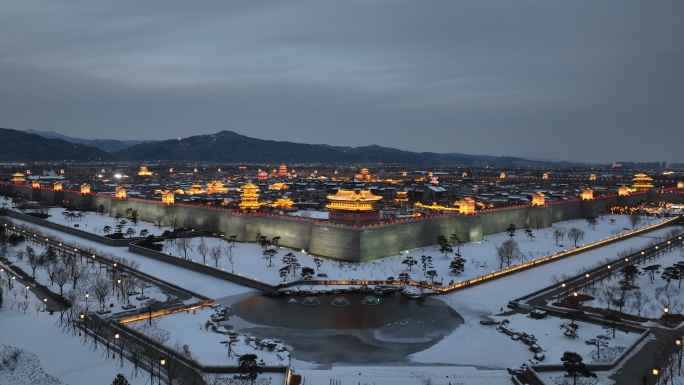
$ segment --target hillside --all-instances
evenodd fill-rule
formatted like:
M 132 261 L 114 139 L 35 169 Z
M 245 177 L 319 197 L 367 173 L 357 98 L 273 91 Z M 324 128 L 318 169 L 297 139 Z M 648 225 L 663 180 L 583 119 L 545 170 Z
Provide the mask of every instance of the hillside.
M 38 135 L 16 130 L 0 128 L 0 141 L 4 144 L 3 149 L 0 153 L 0 161 L 49 161 L 53 160 L 68 161 L 97 161 L 112 160 L 113 156 L 99 149 L 76 143 L 71 143 L 61 139 L 48 139 Z

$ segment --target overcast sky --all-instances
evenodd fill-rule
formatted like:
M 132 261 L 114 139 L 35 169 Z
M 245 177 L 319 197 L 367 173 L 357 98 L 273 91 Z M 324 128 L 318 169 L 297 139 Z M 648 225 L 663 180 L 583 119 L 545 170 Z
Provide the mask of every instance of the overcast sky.
M 415 151 L 450 152 L 606 162 L 630 160 L 684 162 L 684 2 L 680 1 L 398 1 L 217 1 L 0 1 L 0 127 L 52 131 L 83 138 L 164 139 L 229 130 L 263 139 L 356 146 L 373 144 Z

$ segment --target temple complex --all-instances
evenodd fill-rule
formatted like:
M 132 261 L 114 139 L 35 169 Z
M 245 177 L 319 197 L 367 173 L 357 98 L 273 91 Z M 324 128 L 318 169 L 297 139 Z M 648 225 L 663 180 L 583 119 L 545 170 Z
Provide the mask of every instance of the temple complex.
M 269 186 L 269 190 L 285 190 L 289 189 L 289 185 L 285 184 L 287 183 L 279 182 L 277 182 Z
M 26 180 L 24 174 L 20 173 L 14 173 L 16 174 L 12 174 L 12 184 L 25 184 Z
M 632 185 L 636 192 L 645 192 L 654 187 L 652 178 L 647 175 L 643 173 L 638 173 L 640 174 L 635 175 L 632 181 Z
M 224 185 L 223 183 L 217 180 L 214 180 L 207 184 L 206 191 L 207 194 L 213 194 L 224 193 L 228 191 L 228 190 Z
M 269 205 L 272 207 L 278 209 L 285 210 L 289 210 L 293 209 L 294 202 L 290 199 L 281 197 L 276 200 L 276 201 Z
M 396 196 L 393 203 L 402 204 L 408 203 L 408 192 L 404 191 L 397 191 L 396 194 Z
M 332 223 L 348 225 L 366 225 L 376 223 L 380 221 L 380 212 L 375 206 L 383 197 L 374 195 L 368 190 L 361 190 L 357 191 L 339 189 L 335 195 L 327 196 L 331 203 L 325 206 L 330 210 L 329 215 L 329 219 Z
M 198 194 L 202 194 L 206 191 L 204 191 L 199 183 L 195 183 L 191 185 L 191 187 L 187 190 L 185 190 L 185 194 L 192 195 Z
M 259 188 L 255 185 L 249 180 L 246 184 L 241 187 L 243 192 L 240 196 L 242 202 L 238 205 L 242 210 L 249 211 L 255 211 L 259 209 L 263 203 L 258 202 L 259 196 Z

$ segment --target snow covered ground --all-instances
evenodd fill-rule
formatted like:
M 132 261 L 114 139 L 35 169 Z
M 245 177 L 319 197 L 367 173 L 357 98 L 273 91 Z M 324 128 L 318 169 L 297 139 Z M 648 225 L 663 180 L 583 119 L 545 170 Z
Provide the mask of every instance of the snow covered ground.
M 95 351 L 90 348 L 90 343 L 85 344 L 76 336 L 62 332 L 60 326 L 56 324 L 57 314 L 51 316 L 46 312 L 36 312 L 31 309 L 24 313 L 11 308 L 12 294 L 5 292 L 3 305 L 0 309 L 0 344 L 22 350 L 20 364 L 13 372 L 6 368 L 0 369 L 0 384 L 26 385 L 48 385 L 65 384 L 78 385 L 82 384 L 103 385 L 111 384 L 118 373 L 124 374 L 132 385 L 143 385 L 150 379 L 146 376 L 130 378 L 132 367 L 127 361 L 122 368 L 117 365 L 117 360 L 105 358 L 102 347 Z M 28 300 L 35 303 L 41 301 L 30 292 Z
M 449 266 L 454 258 L 454 253 L 442 254 L 438 245 L 404 251 L 401 255 L 397 255 L 361 263 L 352 263 L 320 258 L 320 267 L 316 268 L 315 258 L 304 251 L 290 249 L 283 247 L 278 248 L 269 268 L 269 260 L 264 258 L 264 248 L 254 243 L 235 243 L 235 247 L 230 247 L 229 243 L 217 238 L 192 238 L 191 243 L 192 249 L 187 254 L 187 258 L 210 265 L 215 265 L 207 252 L 204 258 L 198 250 L 198 245 L 203 241 L 209 249 L 220 246 L 224 249 L 223 257 L 218 261 L 218 267 L 245 276 L 274 285 L 284 281 L 279 275 L 279 269 L 284 265 L 281 261 L 283 256 L 289 253 L 295 255 L 300 265 L 315 269 L 317 274 L 326 274 L 327 278 L 319 279 L 346 280 L 385 280 L 389 277 L 398 278 L 399 273 L 409 273 L 412 280 L 427 280 L 424 271 L 435 269 L 438 275 L 436 281 L 447 284 L 451 281 L 468 280 L 500 269 L 496 257 L 496 246 L 510 239 L 506 233 L 500 233 L 486 236 L 485 241 L 464 244 L 460 248 L 461 256 L 467 260 L 464 272 L 456 275 L 451 274 Z M 513 238 L 518 244 L 523 258 L 513 262 L 515 264 L 536 259 L 573 248 L 573 242 L 566 237 L 558 243 L 564 247 L 557 246 L 552 234 L 553 228 L 533 230 L 534 238 L 526 237 L 523 231 L 517 231 Z M 595 228 L 590 227 L 584 219 L 557 223 L 553 226 L 569 229 L 575 227 L 585 232 L 584 237 L 578 241 L 578 246 L 595 242 L 619 234 L 627 232 L 629 218 L 625 215 L 606 215 L 603 219 L 599 219 Z M 178 256 L 186 255 L 170 242 L 165 242 L 163 252 Z M 409 269 L 402 262 L 408 257 L 412 257 L 418 263 Z M 431 267 L 423 268 L 421 261 L 423 255 L 431 258 Z M 644 220 L 642 226 L 650 225 L 665 219 L 649 218 Z M 290 281 L 301 279 L 299 272 L 293 273 L 286 279 Z M 444 234 L 448 239 L 450 234 Z M 454 246 L 454 252 L 459 250 Z
M 551 284 L 551 275 L 572 274 L 581 268 L 592 265 L 631 247 L 644 246 L 654 238 L 663 236 L 670 230 L 665 228 L 631 238 L 593 250 L 438 297 L 443 300 L 464 318 L 464 324 L 431 348 L 408 357 L 417 364 L 456 364 L 498 369 L 519 365 L 532 356 L 527 346 L 497 331 L 493 327 L 478 324 L 482 316 L 497 313 L 510 300 Z M 38 355 L 45 372 L 66 383 L 88 383 L 94 375 L 88 370 L 99 370 L 101 365 L 90 365 L 93 360 L 108 361 L 84 347 L 82 354 L 67 363 L 79 369 L 67 373 L 58 369 L 66 358 L 59 354 L 72 340 L 78 346 L 78 339 L 61 333 L 54 320 L 42 313 L 37 316 L 12 312 L 12 316 L 48 320 L 34 326 L 39 334 L 25 329 L 27 322 L 6 322 L 7 300 L 0 313 L 2 325 L 0 343 L 27 350 Z M 450 383 L 455 373 L 459 382 L 466 384 L 496 384 L 510 383 L 510 376 L 502 370 L 476 370 L 471 367 L 405 368 L 365 366 L 358 368 L 362 373 L 360 377 L 356 367 L 336 367 L 331 370 L 313 370 L 310 364 L 294 362 L 311 384 L 328 384 L 331 377 L 345 381 L 385 384 L 417 383 L 420 375 L 434 375 L 433 383 Z M 56 235 L 65 241 L 91 246 L 103 252 L 116 254 L 139 262 L 141 270 L 212 298 L 219 298 L 249 292 L 248 288 L 128 252 L 124 248 L 109 247 L 56 231 L 42 228 L 44 232 Z M 583 340 L 595 337 L 592 326 L 581 326 L 579 340 L 568 340 L 557 326 L 566 320 L 550 318 L 540 321 L 517 316 L 508 318 L 521 331 L 530 331 L 549 345 L 541 346 L 549 352 L 544 363 L 551 363 L 567 343 L 581 343 L 583 354 L 589 354 Z M 383 279 L 407 270 L 401 262 L 402 255 L 357 265 L 325 260 L 320 270 L 334 279 Z M 197 329 L 197 336 L 190 337 L 201 342 L 192 351 L 210 357 L 227 357 L 227 350 L 210 332 L 199 329 L 206 316 L 182 313 L 178 319 L 162 317 L 158 323 L 176 337 Z M 253 244 L 235 244 L 233 259 L 235 271 L 278 284 L 277 267 L 267 267 L 269 261 L 262 259 L 262 248 Z M 464 245 L 460 251 L 469 262 L 462 276 L 489 272 L 493 261 L 493 245 L 509 238 L 501 234 L 487 237 L 487 242 Z M 617 224 L 611 225 L 607 216 L 593 231 L 583 220 L 554 226 L 581 227 L 586 233 L 583 243 L 604 238 L 616 229 L 626 228 L 626 217 L 616 216 Z M 536 237 L 533 241 L 521 234 L 515 236 L 522 251 L 536 255 L 558 250 L 553 239 L 542 230 L 534 231 Z M 440 276 L 448 274 L 447 262 L 436 247 L 409 251 L 413 255 L 431 255 Z M 292 251 L 298 256 L 302 265 L 315 267 L 312 258 L 299 251 Z M 102 384 L 110 383 L 117 372 L 103 369 Z M 621 346 L 637 335 L 622 336 Z M 229 266 L 226 259 L 219 261 L 220 267 Z M 291 250 L 281 248 L 278 258 Z M 212 337 L 203 342 L 201 334 Z M 228 242 L 215 240 L 227 248 Z M 97 215 L 89 214 L 84 221 Z M 486 263 L 488 268 L 476 267 Z

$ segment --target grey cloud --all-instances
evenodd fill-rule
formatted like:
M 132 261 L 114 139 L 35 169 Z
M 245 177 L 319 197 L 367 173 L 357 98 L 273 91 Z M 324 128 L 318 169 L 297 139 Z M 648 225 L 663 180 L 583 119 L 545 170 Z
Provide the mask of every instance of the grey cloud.
M 132 2 L 0 2 L 0 127 L 49 130 L 87 138 L 117 137 L 135 139 L 156 139 L 207 133 L 228 129 L 260 138 L 355 146 L 373 143 L 410 150 L 541 157 L 610 162 L 618 160 L 655 160 L 683 162 L 675 139 L 683 123 L 684 82 L 680 74 L 684 58 L 682 13 L 684 5 L 635 2 L 574 2 L 570 3 L 487 1 L 455 2 L 364 1 L 354 2 Z

